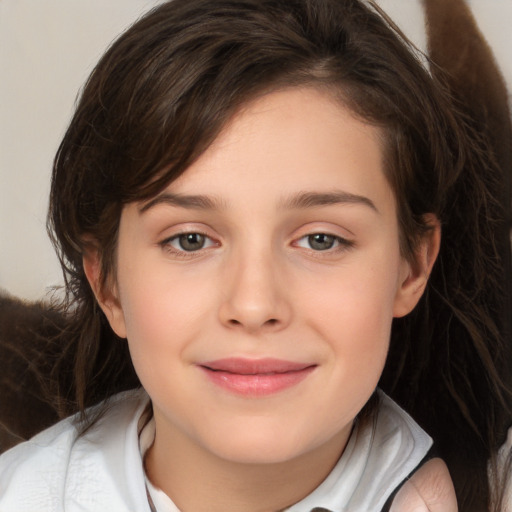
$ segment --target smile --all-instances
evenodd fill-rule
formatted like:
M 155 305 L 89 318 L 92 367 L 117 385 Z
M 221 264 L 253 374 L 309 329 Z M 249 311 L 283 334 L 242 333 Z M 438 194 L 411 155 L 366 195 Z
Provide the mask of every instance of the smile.
M 212 383 L 224 389 L 236 394 L 251 397 L 260 397 L 274 394 L 299 384 L 303 380 L 316 368 L 316 364 L 307 364 L 275 359 L 259 359 L 229 358 L 199 364 L 199 367 Z

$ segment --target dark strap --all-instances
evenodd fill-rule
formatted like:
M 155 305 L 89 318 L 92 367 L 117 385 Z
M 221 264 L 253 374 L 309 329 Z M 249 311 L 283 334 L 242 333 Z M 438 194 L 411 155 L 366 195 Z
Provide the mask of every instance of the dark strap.
M 435 449 L 432 446 L 425 456 L 421 461 L 415 468 L 393 491 L 388 498 L 384 506 L 380 512 L 388 512 L 394 499 L 396 495 L 402 487 L 411 477 L 415 473 L 427 462 L 432 459 L 438 456 Z

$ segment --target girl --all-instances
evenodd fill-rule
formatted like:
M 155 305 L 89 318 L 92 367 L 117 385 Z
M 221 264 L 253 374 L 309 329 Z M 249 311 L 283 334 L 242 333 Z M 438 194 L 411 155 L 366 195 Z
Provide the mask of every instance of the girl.
M 63 413 L 76 405 L 82 414 L 60 423 L 0 458 L 0 510 L 232 510 L 349 511 L 411 510 L 418 506 L 446 512 L 457 509 L 444 459 L 452 476 L 461 511 L 502 510 L 505 468 L 498 472 L 496 453 L 511 422 L 507 367 L 507 231 L 502 204 L 493 199 L 499 190 L 497 167 L 487 145 L 382 14 L 356 0 L 174 0 L 149 13 L 112 45 L 91 76 L 55 160 L 49 222 L 67 279 L 69 324 L 57 340 L 63 344 L 54 374 Z M 411 414 L 426 431 L 376 386 L 380 386 Z

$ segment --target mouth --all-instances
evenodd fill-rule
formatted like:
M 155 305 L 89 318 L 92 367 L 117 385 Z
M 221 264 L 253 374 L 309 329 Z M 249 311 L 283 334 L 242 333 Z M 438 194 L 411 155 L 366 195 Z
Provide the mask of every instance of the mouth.
M 295 362 L 270 358 L 262 359 L 229 358 L 202 363 L 198 365 L 212 383 L 232 393 L 245 396 L 260 397 L 271 395 L 292 387 L 300 383 L 316 368 L 316 364 Z

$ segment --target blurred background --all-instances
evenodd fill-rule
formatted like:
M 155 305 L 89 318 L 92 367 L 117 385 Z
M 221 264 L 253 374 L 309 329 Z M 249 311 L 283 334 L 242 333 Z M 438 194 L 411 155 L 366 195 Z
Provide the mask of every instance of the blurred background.
M 112 40 L 144 12 L 158 4 L 159 0 L 0 0 L 0 289 L 26 299 L 40 299 L 62 281 L 59 265 L 46 234 L 45 223 L 52 160 L 72 114 L 78 91 L 102 53 Z M 512 93 L 512 0 L 468 0 L 480 28 L 494 52 Z M 420 0 L 377 0 L 383 8 L 418 47 L 425 50 L 424 20 Z

